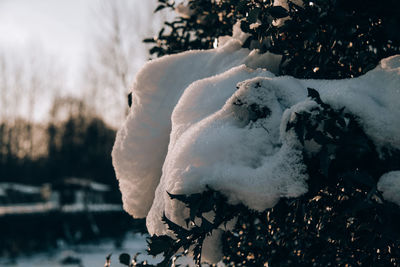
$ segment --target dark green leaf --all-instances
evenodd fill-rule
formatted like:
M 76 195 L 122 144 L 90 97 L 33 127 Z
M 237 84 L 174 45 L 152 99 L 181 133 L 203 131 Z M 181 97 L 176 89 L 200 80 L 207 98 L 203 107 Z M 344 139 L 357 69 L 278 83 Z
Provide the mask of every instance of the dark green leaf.
M 185 229 L 177 224 L 168 219 L 165 214 L 163 214 L 162 221 L 167 224 L 169 230 L 173 231 L 179 239 L 183 239 L 187 238 L 190 234 L 190 231 Z
M 155 13 L 167 7 L 164 5 L 160 5 L 154 10 L 154 14 Z
M 126 253 L 123 253 L 119 255 L 119 261 L 121 264 L 129 266 L 130 264 L 130 255 Z
M 268 11 L 271 16 L 276 19 L 287 17 L 289 15 L 287 10 L 281 6 L 273 6 L 269 8 Z
M 162 253 L 163 253 L 173 245 L 175 241 L 170 237 L 165 235 L 161 236 L 155 236 L 155 235 L 147 239 L 148 246 L 148 250 L 147 250 L 149 255 L 156 256 Z
M 142 41 L 145 43 L 154 43 L 155 42 L 154 38 L 147 38 Z
M 307 88 L 308 93 L 308 97 L 309 97 L 315 101 L 319 104 L 323 102 L 322 101 L 321 99 L 318 91 L 312 88 Z
M 349 179 L 359 184 L 372 188 L 376 186 L 376 182 L 368 173 L 355 171 L 353 172 L 347 172 L 343 174 L 344 179 Z
M 190 200 L 189 196 L 182 194 L 172 194 L 168 192 L 167 193 L 171 199 L 175 199 L 186 204 L 189 204 L 190 202 Z
M 259 14 L 261 11 L 261 9 L 259 8 L 255 8 L 251 10 L 250 10 L 248 15 L 247 20 L 250 24 L 253 23 L 255 23 L 257 21 Z

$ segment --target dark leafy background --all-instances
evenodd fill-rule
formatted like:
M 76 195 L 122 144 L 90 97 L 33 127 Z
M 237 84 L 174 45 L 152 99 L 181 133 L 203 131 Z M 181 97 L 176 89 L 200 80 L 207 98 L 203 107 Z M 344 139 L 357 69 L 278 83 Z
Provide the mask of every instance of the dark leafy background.
M 355 77 L 365 73 L 375 67 L 380 59 L 399 53 L 400 37 L 397 33 L 400 22 L 400 17 L 396 14 L 400 8 L 400 2 L 396 0 L 354 0 L 350 1 L 342 0 L 305 0 L 302 6 L 297 5 L 291 1 L 287 1 L 289 10 L 273 5 L 273 1 L 253 0 L 223 0 L 219 1 L 203 0 L 188 0 L 193 13 L 190 17 L 178 17 L 174 20 L 166 22 L 156 38 L 150 38 L 143 41 L 155 44 L 150 50 L 151 54 L 158 56 L 176 53 L 192 49 L 211 49 L 215 40 L 220 36 L 232 34 L 232 26 L 241 19 L 241 30 L 252 35 L 243 46 L 257 48 L 262 52 L 269 51 L 283 56 L 280 68 L 280 74 L 286 74 L 301 78 L 320 78 L 331 79 Z M 159 0 L 158 10 L 175 8 L 174 2 L 165 0 Z M 282 25 L 274 26 L 273 19 L 288 17 Z M 258 21 L 260 26 L 254 29 L 250 29 L 250 25 Z

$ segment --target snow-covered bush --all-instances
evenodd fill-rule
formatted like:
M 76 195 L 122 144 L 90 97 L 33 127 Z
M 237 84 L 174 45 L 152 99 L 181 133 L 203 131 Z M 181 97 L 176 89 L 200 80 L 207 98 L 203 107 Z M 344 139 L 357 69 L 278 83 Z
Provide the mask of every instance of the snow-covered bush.
M 113 151 L 113 162 L 122 193 L 125 210 L 135 217 L 146 217 L 148 231 L 152 236 L 149 240 L 149 254 L 154 255 L 163 254 L 165 260 L 158 266 L 171 266 L 176 256 L 190 254 L 199 266 L 202 262 L 215 263 L 222 260 L 227 266 L 293 266 L 368 265 L 397 266 L 400 255 L 400 233 L 397 226 L 400 222 L 399 193 L 400 179 L 400 56 L 386 57 L 373 69 L 356 78 L 337 80 L 312 80 L 277 75 L 285 69 L 306 66 L 304 70 L 294 72 L 297 76 L 308 77 L 313 76 L 306 73 L 311 55 L 302 62 L 292 59 L 283 64 L 288 59 L 286 54 L 275 55 L 265 51 L 248 49 L 249 38 L 254 38 L 254 33 L 243 32 L 243 21 L 248 21 L 253 13 L 245 12 L 242 22 L 233 26 L 232 37 L 225 36 L 218 38 L 218 46 L 214 49 L 183 52 L 153 60 L 146 64 L 137 76 L 132 92 L 132 108 L 125 123 L 118 132 Z M 274 9 L 270 1 L 247 1 L 246 7 L 263 6 L 270 11 L 258 10 L 257 17 L 276 12 L 274 18 L 283 18 L 283 12 L 290 14 L 290 19 L 272 22 L 281 27 L 297 16 L 291 8 L 311 11 L 303 3 L 283 5 L 290 10 Z M 335 69 L 336 61 L 330 62 L 321 61 L 319 67 L 331 79 L 330 65 Z M 198 5 L 223 6 L 227 1 L 198 1 Z M 186 9 L 182 5 L 178 11 L 192 19 L 195 8 Z M 355 74 L 346 69 L 336 70 L 339 78 Z M 328 1 L 315 1 L 306 5 L 320 7 Z M 168 42 L 163 44 L 172 49 L 164 53 L 179 52 Z M 356 58 L 349 52 L 346 57 L 351 65 Z M 259 29 L 257 25 L 249 25 L 250 30 Z M 141 267 L 145 263 L 134 263 Z

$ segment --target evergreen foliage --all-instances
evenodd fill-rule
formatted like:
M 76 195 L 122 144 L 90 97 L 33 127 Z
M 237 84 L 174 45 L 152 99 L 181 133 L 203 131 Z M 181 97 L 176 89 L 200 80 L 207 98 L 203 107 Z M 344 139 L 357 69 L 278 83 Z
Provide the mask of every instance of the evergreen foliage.
M 355 77 L 365 73 L 375 67 L 380 59 L 399 53 L 400 41 L 397 30 L 400 25 L 400 17 L 396 14 L 400 7 L 400 2 L 395 0 L 376 1 L 372 0 L 355 0 L 351 1 L 339 0 L 307 0 L 302 1 L 287 0 L 288 9 L 274 5 L 272 0 L 189 0 L 188 4 L 190 8 L 189 14 L 184 14 L 169 22 L 165 22 L 165 26 L 161 29 L 157 37 L 143 40 L 154 44 L 149 53 L 159 56 L 185 51 L 191 49 L 207 49 L 212 48 L 215 41 L 219 36 L 232 34 L 232 26 L 240 19 L 242 31 L 251 35 L 245 43 L 243 47 L 258 48 L 262 52 L 269 51 L 283 56 L 279 73 L 300 78 L 326 78 L 331 79 Z M 176 8 L 174 2 L 163 0 L 159 0 L 159 5 L 156 11 Z

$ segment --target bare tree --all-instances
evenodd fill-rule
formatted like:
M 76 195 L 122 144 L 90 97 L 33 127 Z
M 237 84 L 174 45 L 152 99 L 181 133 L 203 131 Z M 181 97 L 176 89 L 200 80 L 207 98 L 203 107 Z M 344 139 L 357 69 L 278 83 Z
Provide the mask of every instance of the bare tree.
M 154 25 L 161 23 L 161 18 L 155 21 L 151 17 L 156 2 L 152 1 L 134 0 L 130 1 L 122 0 L 102 0 L 99 8 L 95 10 L 96 23 L 96 27 L 94 39 L 93 52 L 89 58 L 85 73 L 84 85 L 86 92 L 86 98 L 94 110 L 104 116 L 106 120 L 116 126 L 122 121 L 128 109 L 127 102 L 127 96 L 131 85 L 138 70 L 144 63 L 148 57 L 146 46 L 141 41 L 153 33 Z M 106 113 L 102 112 L 107 109 Z
M 50 96 L 59 88 L 62 83 L 61 75 L 53 59 L 47 56 L 39 46 L 29 45 L 27 51 L 32 52 L 25 55 L 18 54 L 14 51 L 7 50 L 0 54 L 0 123 L 1 127 L 0 132 L 0 151 L 2 155 L 13 155 L 19 158 L 27 157 L 32 158 L 44 153 L 44 137 L 43 132 L 44 128 L 38 120 L 47 120 L 44 108 L 50 105 Z M 37 110 L 41 110 L 41 115 Z

